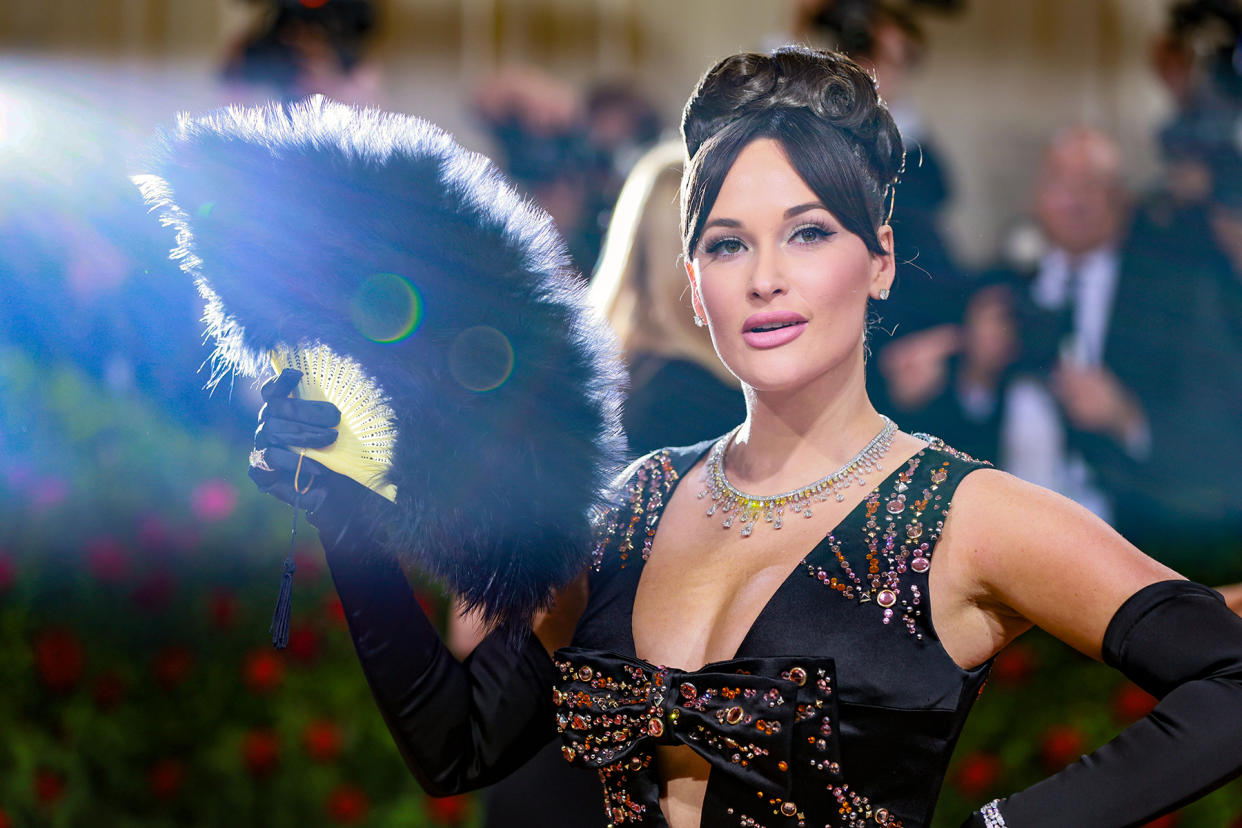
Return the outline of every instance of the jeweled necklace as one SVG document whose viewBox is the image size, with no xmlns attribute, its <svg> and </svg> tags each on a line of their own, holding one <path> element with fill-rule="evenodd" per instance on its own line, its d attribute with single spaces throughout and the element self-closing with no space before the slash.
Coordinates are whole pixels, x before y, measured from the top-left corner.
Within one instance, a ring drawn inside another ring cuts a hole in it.
<svg viewBox="0 0 1242 828">
<path fill-rule="evenodd" d="M 880 462 L 891 446 L 897 426 L 888 416 L 881 415 L 884 421 L 882 429 L 867 445 L 838 470 L 806 486 L 776 495 L 758 496 L 741 492 L 730 483 L 724 471 L 724 461 L 728 448 L 740 429 L 740 425 L 716 443 L 710 452 L 703 475 L 704 487 L 697 496 L 701 499 L 709 496 L 712 503 L 705 513 L 710 518 L 718 512 L 723 513 L 722 527 L 728 530 L 736 521 L 742 524 L 741 537 L 749 537 L 761 517 L 775 529 L 782 528 L 784 512 L 788 509 L 809 519 L 812 515 L 812 502 L 826 502 L 831 495 L 839 502 L 845 499 L 844 490 L 856 481 L 861 486 L 870 472 L 882 469 Z"/>
</svg>

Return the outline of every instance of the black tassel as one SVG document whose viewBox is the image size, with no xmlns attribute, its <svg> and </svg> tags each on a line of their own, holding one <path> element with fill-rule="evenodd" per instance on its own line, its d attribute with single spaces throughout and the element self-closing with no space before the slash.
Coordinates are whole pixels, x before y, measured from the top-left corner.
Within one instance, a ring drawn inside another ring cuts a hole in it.
<svg viewBox="0 0 1242 828">
<path fill-rule="evenodd" d="M 293 575 L 296 568 L 293 555 L 297 529 L 297 518 L 301 493 L 295 493 L 292 527 L 289 551 L 284 563 L 284 567 L 277 599 L 270 628 L 274 649 L 283 650 L 288 645 L 291 614 L 291 595 Z"/>
</svg>

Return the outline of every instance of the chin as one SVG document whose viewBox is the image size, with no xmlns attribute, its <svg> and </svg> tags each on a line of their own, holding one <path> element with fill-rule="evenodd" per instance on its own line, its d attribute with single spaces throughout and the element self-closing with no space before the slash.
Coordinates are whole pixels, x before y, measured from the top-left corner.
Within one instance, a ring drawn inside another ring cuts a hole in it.
<svg viewBox="0 0 1242 828">
<path fill-rule="evenodd" d="M 791 365 L 789 370 L 767 370 L 733 371 L 742 383 L 757 392 L 764 393 L 785 393 L 798 391 L 814 383 L 822 374 L 812 373 Z"/>
<path fill-rule="evenodd" d="M 741 360 L 736 366 L 729 365 L 730 370 L 744 384 L 759 393 L 787 393 L 801 391 L 809 387 L 818 385 L 830 394 L 831 388 L 823 383 L 834 381 L 839 384 L 846 381 L 850 373 L 848 367 L 854 359 L 861 361 L 861 355 L 852 351 L 832 360 L 810 359 L 805 354 L 784 356 L 779 359 L 766 359 L 759 361 L 752 359 Z"/>
</svg>

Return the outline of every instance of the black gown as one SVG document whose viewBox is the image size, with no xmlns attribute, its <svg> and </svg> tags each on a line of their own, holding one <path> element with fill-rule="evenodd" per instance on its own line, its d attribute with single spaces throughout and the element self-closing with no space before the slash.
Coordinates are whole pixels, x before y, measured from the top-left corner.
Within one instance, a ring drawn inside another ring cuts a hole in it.
<svg viewBox="0 0 1242 828">
<path fill-rule="evenodd" d="M 612 825 L 663 826 L 654 745 L 684 743 L 703 755 L 712 765 L 701 821 L 704 826 L 928 826 L 948 761 L 967 714 L 987 678 L 988 664 L 964 671 L 949 658 L 932 629 L 927 582 L 930 562 L 956 487 L 966 474 L 984 465 L 932 438 L 928 447 L 893 469 L 803 560 L 777 590 L 746 635 L 734 659 L 690 672 L 655 666 L 637 659 L 632 631 L 632 607 L 643 564 L 663 508 L 682 476 L 705 454 L 711 443 L 654 453 L 635 465 L 620 502 L 600 523 L 589 602 L 570 646 L 554 657 L 561 677 L 554 695 L 566 759 L 600 770 Z"/>
<path fill-rule="evenodd" d="M 407 766 L 428 794 L 449 795 L 491 784 L 523 765 L 560 731 L 563 757 L 602 776 L 607 815 L 614 826 L 663 826 L 655 744 L 685 744 L 711 763 L 700 825 L 781 828 L 928 825 L 954 743 L 988 672 L 987 664 L 963 671 L 948 657 L 931 626 L 927 574 L 956 487 L 979 463 L 933 439 L 926 449 L 894 469 L 796 566 L 756 619 L 733 659 L 688 672 L 653 665 L 636 658 L 631 626 L 633 602 L 644 558 L 670 492 L 710 446 L 660 451 L 637 463 L 612 510 L 601 520 L 590 597 L 571 644 L 551 658 L 536 637 L 496 629 L 463 664 L 452 656 L 422 612 L 396 559 L 375 552 L 374 525 L 357 517 L 362 486 L 339 486 L 309 518 L 319 530 L 363 672 Z M 1049 778 L 970 815 L 970 828 L 1058 828 L 1069 825 L 1132 828 L 1178 807 L 1242 773 L 1242 656 L 1242 621 L 1212 589 L 1172 578 L 1150 584 L 1127 598 L 1103 634 L 1102 658 L 1160 700 L 1153 711 L 1107 743 Z M 558 797 L 554 791 L 533 793 L 525 809 L 543 808 Z"/>
</svg>

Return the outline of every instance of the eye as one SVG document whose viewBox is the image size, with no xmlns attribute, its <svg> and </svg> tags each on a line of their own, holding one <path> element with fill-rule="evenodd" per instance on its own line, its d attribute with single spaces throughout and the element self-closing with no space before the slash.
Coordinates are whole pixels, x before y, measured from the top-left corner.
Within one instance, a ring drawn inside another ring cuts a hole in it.
<svg viewBox="0 0 1242 828">
<path fill-rule="evenodd" d="M 800 244 L 813 244 L 817 242 L 828 238 L 833 235 L 833 231 L 827 228 L 817 224 L 809 224 L 796 229 L 792 235 L 791 241 Z"/>
<path fill-rule="evenodd" d="M 709 254 L 715 256 L 731 256 L 740 253 L 744 248 L 743 242 L 735 237 L 724 237 L 705 244 L 705 251 Z"/>
</svg>

